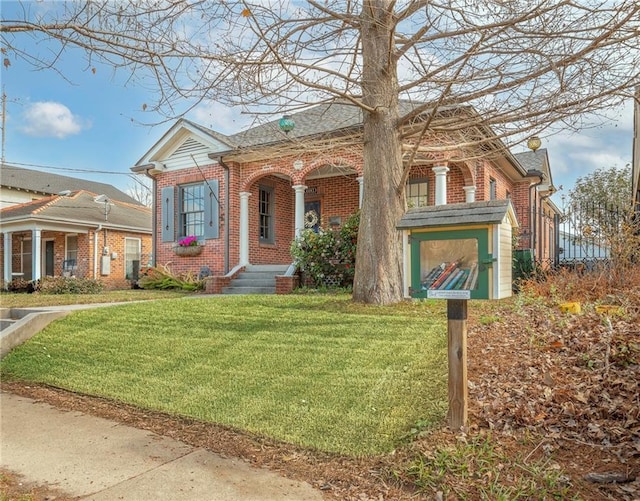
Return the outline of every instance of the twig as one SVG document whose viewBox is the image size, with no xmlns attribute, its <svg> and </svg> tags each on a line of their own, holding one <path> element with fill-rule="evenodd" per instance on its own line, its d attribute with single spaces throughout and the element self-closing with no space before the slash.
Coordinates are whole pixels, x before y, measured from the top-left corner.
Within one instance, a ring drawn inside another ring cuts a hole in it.
<svg viewBox="0 0 640 501">
<path fill-rule="evenodd" d="M 606 340 L 605 366 L 604 371 L 604 380 L 608 377 L 610 362 L 611 345 L 613 334 L 613 329 L 611 321 L 607 315 L 606 319 L 607 329 L 608 334 Z"/>
<path fill-rule="evenodd" d="M 527 463 L 528 459 L 534 454 L 536 450 L 542 446 L 547 440 L 548 439 L 543 439 L 528 455 L 524 458 L 523 463 Z"/>
</svg>

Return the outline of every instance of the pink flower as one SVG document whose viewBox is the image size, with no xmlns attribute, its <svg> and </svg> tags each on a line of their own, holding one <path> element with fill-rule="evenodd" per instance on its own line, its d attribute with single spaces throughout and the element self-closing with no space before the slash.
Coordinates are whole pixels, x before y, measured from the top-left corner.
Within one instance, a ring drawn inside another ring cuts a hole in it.
<svg viewBox="0 0 640 501">
<path fill-rule="evenodd" d="M 184 247 L 196 246 L 198 245 L 198 241 L 196 236 L 195 235 L 191 235 L 179 240 L 178 243 L 179 246 Z"/>
</svg>

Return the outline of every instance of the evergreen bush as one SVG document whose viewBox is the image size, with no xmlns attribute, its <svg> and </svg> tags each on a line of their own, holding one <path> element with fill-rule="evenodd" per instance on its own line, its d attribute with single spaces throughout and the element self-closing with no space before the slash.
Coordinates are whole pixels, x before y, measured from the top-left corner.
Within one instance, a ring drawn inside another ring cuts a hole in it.
<svg viewBox="0 0 640 501">
<path fill-rule="evenodd" d="M 311 229 L 304 230 L 292 244 L 291 253 L 295 260 L 298 267 L 303 274 L 305 281 L 316 287 L 347 287 L 352 285 L 355 271 L 355 261 L 360 213 L 356 212 L 348 218 L 339 230 L 326 230 L 320 227 L 317 233 Z"/>
</svg>

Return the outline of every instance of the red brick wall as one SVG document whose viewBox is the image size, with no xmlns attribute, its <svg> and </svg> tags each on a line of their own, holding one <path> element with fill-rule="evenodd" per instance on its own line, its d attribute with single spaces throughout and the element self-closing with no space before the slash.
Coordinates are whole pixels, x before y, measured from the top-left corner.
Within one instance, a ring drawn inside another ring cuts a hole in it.
<svg viewBox="0 0 640 501">
<path fill-rule="evenodd" d="M 249 261 L 255 264 L 289 263 L 291 259 L 289 248 L 294 235 L 295 185 L 306 184 L 305 202 L 321 201 L 321 225 L 328 228 L 330 216 L 338 216 L 343 221 L 358 209 L 359 193 L 358 173 L 362 172 L 362 156 L 359 148 L 319 155 L 315 154 L 243 163 L 229 163 L 230 214 L 224 214 L 225 200 L 225 169 L 216 163 L 200 167 L 162 173 L 157 176 L 157 219 L 159 225 L 161 220 L 160 194 L 163 187 L 172 186 L 214 178 L 220 181 L 220 235 L 218 239 L 207 240 L 205 250 L 197 257 L 178 257 L 172 252 L 173 243 L 163 243 L 158 233 L 156 264 L 169 264 L 175 272 L 198 272 L 202 266 L 208 266 L 217 276 L 225 273 L 224 260 L 226 227 L 228 223 L 229 247 L 229 269 L 233 268 L 239 261 L 239 192 L 247 191 L 251 193 L 249 200 Z M 528 223 L 528 182 L 515 184 L 488 160 L 473 162 L 469 164 L 449 162 L 450 170 L 447 176 L 447 203 L 465 202 L 464 187 L 469 185 L 471 176 L 476 175 L 476 201 L 489 200 L 489 178 L 496 179 L 497 199 L 505 199 L 510 194 L 520 223 L 524 228 Z M 275 239 L 273 244 L 259 243 L 258 191 L 261 184 L 274 187 L 275 196 Z M 435 176 L 432 170 L 433 165 L 413 167 L 409 178 L 426 178 L 429 183 L 429 203 L 433 204 L 435 197 Z M 353 173 L 318 179 L 308 179 L 316 170 L 327 165 L 347 167 Z M 293 168 L 294 160 L 302 160 L 303 166 L 299 171 Z"/>
<path fill-rule="evenodd" d="M 156 209 L 157 223 L 160 227 L 162 219 L 161 214 L 162 209 L 161 198 L 162 188 L 166 187 L 198 182 L 202 182 L 206 179 L 219 179 L 219 213 L 220 217 L 219 238 L 206 240 L 206 244 L 201 254 L 197 256 L 191 256 L 185 257 L 177 255 L 172 251 L 177 242 L 162 242 L 162 236 L 160 230 L 156 234 L 156 266 L 169 266 L 174 273 L 183 273 L 190 271 L 197 274 L 203 266 L 209 267 L 215 274 L 222 274 L 224 267 L 224 246 L 225 216 L 224 212 L 225 202 L 224 177 L 225 169 L 220 165 L 216 163 L 196 168 L 185 169 L 163 173 L 157 176 Z M 176 210 L 177 208 L 177 189 L 175 195 Z M 233 196 L 238 196 L 236 191 L 232 190 Z M 239 199 L 233 203 L 239 206 Z"/>
</svg>

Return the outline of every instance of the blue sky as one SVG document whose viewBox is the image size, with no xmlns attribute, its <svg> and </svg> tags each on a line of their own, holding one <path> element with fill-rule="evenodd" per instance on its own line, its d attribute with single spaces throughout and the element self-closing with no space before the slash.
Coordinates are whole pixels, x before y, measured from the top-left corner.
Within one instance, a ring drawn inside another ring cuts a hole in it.
<svg viewBox="0 0 640 501">
<path fill-rule="evenodd" d="M 111 68 L 103 66 L 88 67 L 82 53 L 75 50 L 67 52 L 61 60 L 57 70 L 35 71 L 27 63 L 11 59 L 11 66 L 1 68 L 2 84 L 6 97 L 5 158 L 7 162 L 26 167 L 109 183 L 125 190 L 134 184 L 129 170 L 171 125 L 172 121 L 150 127 L 139 123 L 156 123 L 163 118 L 143 110 L 143 106 L 154 103 L 153 94 L 126 81 L 126 74 L 115 74 Z M 563 133 L 542 137 L 543 145 L 549 152 L 554 185 L 563 188 L 553 199 L 562 206 L 561 196 L 573 186 L 576 179 L 600 167 L 623 166 L 631 162 L 633 126 L 632 105 L 630 100 L 625 106 L 611 110 L 609 123 L 595 128 L 586 128 L 579 133 Z M 224 133 L 234 133 L 250 124 L 250 117 L 228 108 L 213 103 L 199 107 L 188 115 L 190 119 Z M 28 50 L 48 50 L 47 44 L 33 45 Z M 5 15 L 10 1 L 2 5 Z M 525 151 L 524 147 L 513 152 Z"/>
</svg>

